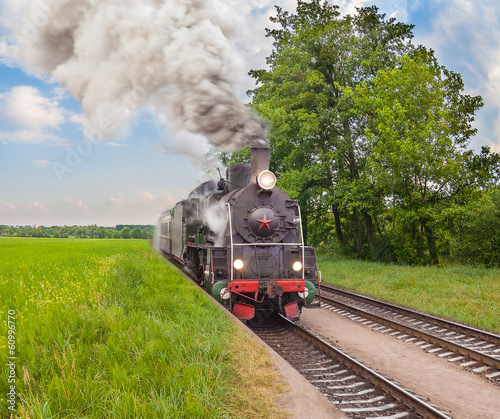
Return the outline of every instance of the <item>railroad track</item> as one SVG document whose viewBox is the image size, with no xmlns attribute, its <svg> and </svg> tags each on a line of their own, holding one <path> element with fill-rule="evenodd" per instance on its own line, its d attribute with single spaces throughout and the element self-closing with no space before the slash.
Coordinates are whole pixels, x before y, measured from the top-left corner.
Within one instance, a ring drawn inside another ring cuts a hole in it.
<svg viewBox="0 0 500 419">
<path fill-rule="evenodd" d="M 311 332 L 285 318 L 278 318 L 274 324 L 259 328 L 253 329 L 258 336 L 296 369 L 316 387 L 326 397 L 342 410 L 347 417 L 354 418 L 390 418 L 394 419 L 403 418 L 450 418 L 445 413 L 389 379 L 369 368 Z"/>
<path fill-rule="evenodd" d="M 322 306 L 332 310 L 372 329 L 418 345 L 427 352 L 448 360 L 476 373 L 495 383 L 500 385 L 500 336 L 492 333 L 430 315 L 380 301 L 365 296 L 322 284 L 321 289 Z"/>
</svg>

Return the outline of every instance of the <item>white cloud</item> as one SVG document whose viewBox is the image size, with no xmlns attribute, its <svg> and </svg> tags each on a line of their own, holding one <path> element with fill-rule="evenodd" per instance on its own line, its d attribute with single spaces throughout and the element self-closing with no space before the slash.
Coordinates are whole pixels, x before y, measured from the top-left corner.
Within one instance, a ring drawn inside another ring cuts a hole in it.
<svg viewBox="0 0 500 419">
<path fill-rule="evenodd" d="M 137 192 L 139 196 L 140 202 L 146 205 L 149 205 L 154 202 L 155 198 L 153 195 L 145 191 L 138 189 Z"/>
<path fill-rule="evenodd" d="M 14 58 L 16 56 L 17 52 L 17 47 L 13 46 L 14 45 L 9 44 L 5 36 L 1 36 L 0 39 L 0 63 L 9 66 L 13 66 L 15 61 Z"/>
<path fill-rule="evenodd" d="M 12 225 L 11 220 L 15 217 L 16 217 L 18 213 L 17 208 L 16 206 L 9 202 L 7 202 L 3 204 L 0 204 L 0 224 L 7 225 Z"/>
<path fill-rule="evenodd" d="M 12 124 L 26 126 L 32 129 L 39 130 L 45 127 L 56 128 L 65 121 L 63 109 L 58 106 L 58 102 L 52 98 L 43 98 L 37 88 L 30 86 L 17 86 L 4 96 L 3 112 L 3 118 Z"/>
<path fill-rule="evenodd" d="M 42 160 L 34 160 L 33 163 L 35 167 L 47 167 L 50 163 L 50 161 Z"/>
<path fill-rule="evenodd" d="M 9 127 L 10 129 L 0 131 L 0 140 L 7 142 L 32 143 L 60 144 L 65 142 L 57 133 L 61 125 L 66 122 L 66 116 L 68 113 L 64 108 L 60 106 L 58 101 L 62 92 L 60 89 L 55 91 L 56 97 L 48 98 L 42 96 L 37 88 L 30 86 L 16 86 L 9 91 L 0 95 L 0 126 Z"/>
<path fill-rule="evenodd" d="M 28 207 L 30 212 L 35 215 L 38 215 L 46 213 L 47 211 L 46 207 L 41 203 L 39 201 L 35 201 L 35 202 L 29 204 Z"/>
<path fill-rule="evenodd" d="M 75 211 L 80 213 L 85 212 L 87 212 L 89 208 L 88 207 L 82 200 L 75 200 L 71 198 L 68 198 L 68 204 L 67 209 L 71 211 Z"/>
<path fill-rule="evenodd" d="M 432 22 L 427 22 L 432 29 L 423 40 L 424 44 L 434 49 L 439 60 L 451 70 L 461 73 L 465 84 L 465 93 L 473 95 L 481 95 L 484 101 L 484 106 L 477 114 L 478 135 L 474 142 L 476 146 L 487 144 L 494 146 L 498 149 L 500 145 L 500 91 L 500 3 L 492 1 L 481 2 L 481 6 L 470 0 L 440 1 Z"/>
<path fill-rule="evenodd" d="M 61 87 L 56 87 L 52 89 L 51 92 L 55 97 L 54 96 L 53 100 L 59 100 L 69 98 L 71 97 L 67 90 L 65 88 Z"/>
<path fill-rule="evenodd" d="M 75 114 L 70 116 L 69 120 L 74 123 L 84 126 L 88 123 L 87 120 L 87 119 L 84 114 Z"/>
<path fill-rule="evenodd" d="M 114 195 L 115 196 L 110 197 L 110 203 L 113 204 L 118 205 L 122 205 L 124 200 L 123 198 L 123 194 L 119 192 Z"/>
<path fill-rule="evenodd" d="M 56 135 L 52 134 L 43 132 L 39 132 L 32 130 L 20 130 L 18 131 L 9 131 L 11 132 L 3 131 L 5 132 L 0 131 L 0 142 L 7 143 L 11 143 L 40 144 L 64 144 L 66 140 Z"/>
</svg>

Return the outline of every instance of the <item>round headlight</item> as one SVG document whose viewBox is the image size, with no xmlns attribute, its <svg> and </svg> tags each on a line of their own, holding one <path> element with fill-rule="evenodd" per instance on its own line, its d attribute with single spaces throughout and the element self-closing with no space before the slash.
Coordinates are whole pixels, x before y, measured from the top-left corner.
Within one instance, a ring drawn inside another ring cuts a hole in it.
<svg viewBox="0 0 500 419">
<path fill-rule="evenodd" d="M 271 172 L 267 170 L 262 172 L 258 175 L 258 176 L 257 180 L 260 187 L 266 190 L 270 190 L 271 189 L 275 186 L 276 182 L 276 176 Z"/>
<path fill-rule="evenodd" d="M 298 272 L 298 271 L 302 270 L 302 263 L 299 261 L 297 261 L 293 263 L 292 267 L 294 271 Z"/>
<path fill-rule="evenodd" d="M 240 259 L 235 259 L 233 265 L 236 270 L 240 270 L 243 269 L 244 265 L 243 261 Z"/>
</svg>

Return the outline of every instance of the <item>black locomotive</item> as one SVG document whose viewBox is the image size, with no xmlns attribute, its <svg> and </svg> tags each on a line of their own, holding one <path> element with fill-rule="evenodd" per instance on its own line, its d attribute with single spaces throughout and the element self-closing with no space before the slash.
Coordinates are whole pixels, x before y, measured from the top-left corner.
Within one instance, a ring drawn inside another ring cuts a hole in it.
<svg viewBox="0 0 500 419">
<path fill-rule="evenodd" d="M 217 300 L 228 307 L 236 317 L 258 325 L 275 312 L 284 313 L 288 318 L 297 319 L 303 306 L 312 306 L 312 301 L 316 298 L 318 286 L 318 273 L 314 248 L 305 246 L 302 240 L 302 228 L 298 201 L 292 199 L 282 190 L 275 186 L 276 177 L 269 169 L 269 147 L 253 147 L 251 151 L 251 163 L 236 163 L 227 169 L 226 180 L 205 182 L 189 194 L 187 198 L 161 214 L 156 239 L 160 251 L 182 264 L 196 282 L 203 286 Z"/>
</svg>

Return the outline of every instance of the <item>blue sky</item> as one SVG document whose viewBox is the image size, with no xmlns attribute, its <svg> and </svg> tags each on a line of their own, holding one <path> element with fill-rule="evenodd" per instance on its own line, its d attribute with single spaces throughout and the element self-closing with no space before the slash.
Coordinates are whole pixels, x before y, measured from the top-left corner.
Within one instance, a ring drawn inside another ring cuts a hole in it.
<svg viewBox="0 0 500 419">
<path fill-rule="evenodd" d="M 158 213 L 186 196 L 202 178 L 203 174 L 186 154 L 182 141 L 175 141 L 175 135 L 148 109 L 142 111 L 118 137 L 92 144 L 84 141 L 82 107 L 63 87 L 44 75 L 26 73 L 9 58 L 8 30 L 0 25 L 0 224 L 15 225 L 82 225 L 87 224 L 112 225 L 126 223 L 154 223 Z M 422 44 L 435 50 L 440 63 L 463 76 L 466 93 L 482 96 L 486 105 L 477 113 L 476 126 L 480 130 L 469 146 L 478 151 L 482 145 L 487 145 L 500 152 L 500 125 L 498 112 L 500 107 L 500 7 L 495 0 L 431 0 L 409 1 L 401 0 L 355 1 L 344 0 L 337 3 L 343 12 L 352 13 L 355 6 L 377 5 L 381 11 L 402 21 L 414 24 L 414 44 Z M 265 37 L 264 27 L 269 27 L 268 16 L 273 14 L 273 4 L 279 4 L 289 11 L 294 9 L 296 1 L 240 0 L 243 21 L 247 23 L 236 36 L 238 49 L 243 64 L 239 93 L 245 101 L 244 91 L 254 85 L 245 75 L 249 68 L 263 68 L 271 47 L 271 40 Z M 194 154 L 202 154 L 206 149 L 200 144 Z M 178 149 L 177 153 L 166 149 Z"/>
</svg>

